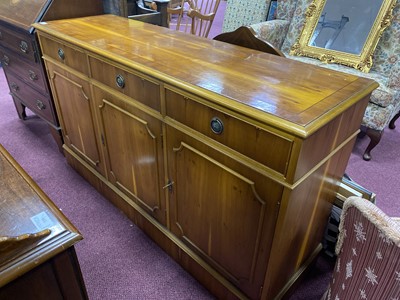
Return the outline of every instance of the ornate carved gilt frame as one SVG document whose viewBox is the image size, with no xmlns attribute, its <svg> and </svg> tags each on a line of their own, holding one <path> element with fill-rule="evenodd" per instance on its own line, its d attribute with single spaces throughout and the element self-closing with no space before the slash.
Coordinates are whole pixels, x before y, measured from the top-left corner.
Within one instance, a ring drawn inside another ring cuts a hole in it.
<svg viewBox="0 0 400 300">
<path fill-rule="evenodd" d="M 383 32 L 390 24 L 393 17 L 392 12 L 397 0 L 384 0 L 376 19 L 371 29 L 360 54 L 359 55 L 311 46 L 308 45 L 316 27 L 324 7 L 327 0 L 313 0 L 313 2 L 308 8 L 306 12 L 306 18 L 303 30 L 295 44 L 291 48 L 290 55 L 303 56 L 314 58 L 327 63 L 334 63 L 349 66 L 364 72 L 368 72 L 372 66 L 373 62 L 372 57 L 378 42 Z"/>
</svg>

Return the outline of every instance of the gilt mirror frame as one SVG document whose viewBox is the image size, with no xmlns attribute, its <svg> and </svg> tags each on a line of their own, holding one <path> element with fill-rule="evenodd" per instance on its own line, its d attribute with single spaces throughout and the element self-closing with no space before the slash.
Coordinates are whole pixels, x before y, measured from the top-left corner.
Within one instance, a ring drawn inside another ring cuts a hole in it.
<svg viewBox="0 0 400 300">
<path fill-rule="evenodd" d="M 375 20 L 375 21 L 370 30 L 360 54 L 353 54 L 309 45 L 315 29 L 319 21 L 327 0 L 313 0 L 312 4 L 307 9 L 305 14 L 306 16 L 304 27 L 297 41 L 291 48 L 290 55 L 310 57 L 320 60 L 327 63 L 333 63 L 345 65 L 354 68 L 363 72 L 368 72 L 372 66 L 373 62 L 373 54 L 380 38 L 383 32 L 390 24 L 393 17 L 392 12 L 397 0 L 382 0 L 382 4 Z M 336 0 L 328 0 L 332 2 Z"/>
</svg>

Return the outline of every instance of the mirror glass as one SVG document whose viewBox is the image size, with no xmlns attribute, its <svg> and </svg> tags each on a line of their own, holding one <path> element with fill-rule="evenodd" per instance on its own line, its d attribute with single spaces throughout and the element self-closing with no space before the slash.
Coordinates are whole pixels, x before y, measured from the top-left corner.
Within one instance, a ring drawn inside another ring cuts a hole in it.
<svg viewBox="0 0 400 300">
<path fill-rule="evenodd" d="M 328 63 L 338 63 L 350 66 L 367 73 L 372 65 L 372 56 L 378 41 L 384 29 L 389 25 L 392 18 L 392 10 L 397 0 L 314 0 L 306 12 L 306 19 L 304 28 L 297 42 L 292 46 L 291 55 L 307 56 L 319 59 Z"/>
</svg>

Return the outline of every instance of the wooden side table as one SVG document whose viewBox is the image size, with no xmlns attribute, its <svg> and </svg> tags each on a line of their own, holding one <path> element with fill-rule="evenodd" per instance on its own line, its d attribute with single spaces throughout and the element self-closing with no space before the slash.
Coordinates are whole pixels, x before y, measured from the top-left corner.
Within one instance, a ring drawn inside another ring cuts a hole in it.
<svg viewBox="0 0 400 300">
<path fill-rule="evenodd" d="M 74 247 L 75 243 L 83 238 L 78 231 L 4 148 L 0 144 L 0 280 L 0 299 L 87 299 L 87 295 Z"/>
</svg>

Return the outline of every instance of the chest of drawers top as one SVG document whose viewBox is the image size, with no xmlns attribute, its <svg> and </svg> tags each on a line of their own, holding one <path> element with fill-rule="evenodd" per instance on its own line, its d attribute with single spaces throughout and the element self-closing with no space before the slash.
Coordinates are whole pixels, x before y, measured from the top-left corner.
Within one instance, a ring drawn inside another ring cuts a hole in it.
<svg viewBox="0 0 400 300">
<path fill-rule="evenodd" d="M 36 37 L 33 35 L 35 28 L 31 25 L 36 22 L 85 16 L 90 15 L 94 15 L 103 13 L 103 8 L 101 0 L 80 1 L 76 0 L 67 1 L 55 0 L 38 0 L 34 1 L 26 0 L 20 0 L 16 1 L 0 1 L 0 45 L 12 53 L 15 53 L 24 59 L 37 63 L 40 61 L 38 50 L 36 44 Z"/>
<path fill-rule="evenodd" d="M 110 15 L 102 15 L 89 17 L 38 23 L 33 25 L 42 33 L 46 33 L 59 38 L 83 49 L 144 73 L 167 84 L 176 85 L 188 91 L 220 105 L 263 122 L 273 123 L 275 126 L 300 136 L 307 136 L 313 132 L 328 119 L 332 119 L 376 88 L 377 84 L 371 80 L 318 67 L 225 43 L 197 37 L 144 23 Z"/>
<path fill-rule="evenodd" d="M 33 33 L 34 29 L 31 24 L 35 22 L 68 18 L 99 14 L 103 12 L 102 0 L 79 1 L 75 0 L 66 1 L 58 0 L 19 0 L 17 1 L 0 1 L 0 24 L 7 24 L 24 32 Z"/>
<path fill-rule="evenodd" d="M 32 25 L 35 22 L 76 17 L 80 17 L 90 15 L 94 15 L 103 13 L 101 0 L 91 0 L 80 3 L 76 0 L 69 1 L 53 0 L 38 0 L 36 1 L 22 0 L 16 1 L 0 1 L 0 45 L 23 58 L 38 64 L 40 60 L 38 50 L 36 44 L 36 39 L 33 33 L 35 29 Z"/>
</svg>

